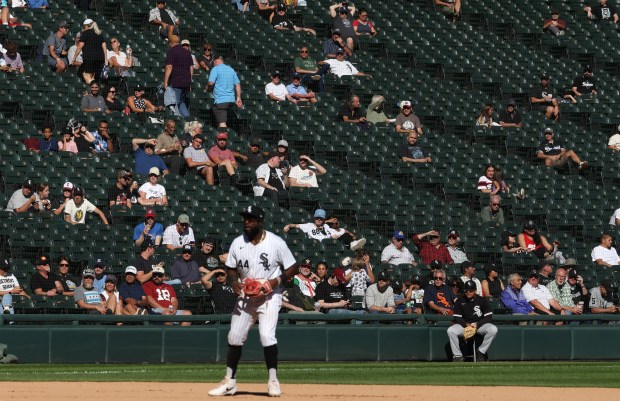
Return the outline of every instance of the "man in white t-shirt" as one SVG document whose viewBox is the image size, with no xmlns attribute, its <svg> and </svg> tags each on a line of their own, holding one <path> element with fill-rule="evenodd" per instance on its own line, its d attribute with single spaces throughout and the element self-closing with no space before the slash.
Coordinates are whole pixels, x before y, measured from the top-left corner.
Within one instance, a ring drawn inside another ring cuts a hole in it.
<svg viewBox="0 0 620 401">
<path fill-rule="evenodd" d="M 345 76 L 366 76 L 372 78 L 371 74 L 368 74 L 361 72 L 352 64 L 348 61 L 345 60 L 345 53 L 343 49 L 339 48 L 336 53 L 336 59 L 326 59 L 318 64 L 330 64 L 330 72 L 340 77 Z"/>
<path fill-rule="evenodd" d="M 167 249 L 172 250 L 181 248 L 185 245 L 195 245 L 195 239 L 193 231 L 190 225 L 189 215 L 185 214 L 180 214 L 176 223 L 167 227 L 164 232 L 162 244 L 166 246 Z"/>
<path fill-rule="evenodd" d="M 311 187 L 318 188 L 317 175 L 324 175 L 327 171 L 323 166 L 311 159 L 306 155 L 299 155 L 299 165 L 292 167 L 289 173 L 289 185 L 292 187 Z"/>
<path fill-rule="evenodd" d="M 608 148 L 616 151 L 620 151 L 620 124 L 617 128 L 617 133 L 610 137 L 609 141 L 608 142 Z"/>
<path fill-rule="evenodd" d="M 89 201 L 84 198 L 84 190 L 80 187 L 75 187 L 73 190 L 73 198 L 67 201 L 64 211 L 64 220 L 74 225 L 77 224 L 85 224 L 86 214 L 88 212 L 97 214 L 105 225 L 109 224 L 103 212 Z"/>
<path fill-rule="evenodd" d="M 143 184 L 138 190 L 140 196 L 138 202 L 142 205 L 161 205 L 165 206 L 168 205 L 168 200 L 165 188 L 160 184 L 158 182 L 160 171 L 158 167 L 152 167 L 149 171 L 147 178 L 148 181 Z"/>
<path fill-rule="evenodd" d="M 613 227 L 620 226 L 620 208 L 617 208 L 611 217 L 609 223 L 609 225 Z"/>
<path fill-rule="evenodd" d="M 278 102 L 288 100 L 294 103 L 298 101 L 291 97 L 288 92 L 285 85 L 280 81 L 281 76 L 279 71 L 275 71 L 272 75 L 272 82 L 268 83 L 265 87 L 265 93 L 269 99 Z"/>
<path fill-rule="evenodd" d="M 530 270 L 527 275 L 527 283 L 522 288 L 523 295 L 528 303 L 533 307 L 536 314 L 547 315 L 564 315 L 565 312 L 557 300 L 554 299 L 547 287 L 539 283 L 539 275 L 537 270 Z M 561 325 L 563 322 L 556 322 L 556 325 Z"/>
<path fill-rule="evenodd" d="M 620 257 L 618 254 L 616 249 L 612 247 L 613 239 L 610 234 L 603 234 L 600 238 L 600 245 L 594 248 L 591 255 L 593 262 L 600 266 L 609 267 L 620 265 Z"/>
<path fill-rule="evenodd" d="M 361 249 L 365 245 L 366 241 L 363 237 L 355 241 L 350 235 L 343 235 L 333 230 L 325 224 L 326 214 L 325 210 L 321 209 L 317 209 L 314 214 L 314 223 L 287 224 L 284 228 L 284 232 L 288 233 L 291 228 L 296 228 L 301 230 L 310 238 L 320 241 L 331 238 L 332 239 L 338 239 L 350 247 L 351 250 Z"/>
<path fill-rule="evenodd" d="M 18 281 L 14 275 L 10 273 L 10 264 L 8 259 L 1 258 L 0 261 L 0 296 L 2 299 L 3 314 L 14 314 L 12 303 L 12 295 L 27 295 L 20 285 Z"/>
</svg>

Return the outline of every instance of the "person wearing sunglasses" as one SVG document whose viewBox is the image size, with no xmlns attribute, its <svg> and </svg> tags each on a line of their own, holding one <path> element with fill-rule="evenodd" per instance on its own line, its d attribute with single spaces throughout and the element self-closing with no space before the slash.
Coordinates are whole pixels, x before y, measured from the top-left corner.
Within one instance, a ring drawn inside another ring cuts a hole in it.
<svg viewBox="0 0 620 401">
<path fill-rule="evenodd" d="M 501 197 L 498 195 L 491 195 L 489 205 L 485 206 L 482 210 L 480 214 L 480 218 L 485 222 L 489 223 L 493 223 L 501 225 L 504 225 L 505 221 L 504 213 L 501 207 Z"/>
<path fill-rule="evenodd" d="M 351 5 L 347 2 L 342 2 L 330 6 L 329 9 L 330 15 L 333 20 L 333 29 L 340 31 L 343 39 L 344 39 L 348 48 L 352 50 L 354 49 L 355 43 L 356 32 L 353 26 L 352 18 L 356 12 L 355 6 Z"/>
<path fill-rule="evenodd" d="M 395 230 L 392 237 L 390 244 L 384 248 L 381 254 L 381 263 L 395 265 L 407 264 L 415 266 L 418 265 L 408 248 L 404 246 L 405 235 L 403 231 Z"/>
<path fill-rule="evenodd" d="M 171 284 L 164 283 L 165 273 L 164 268 L 160 266 L 154 266 L 152 272 L 152 278 L 142 286 L 146 296 L 150 314 L 172 316 L 184 316 L 193 315 L 189 310 L 179 310 L 179 302 L 175 291 Z M 182 322 L 180 326 L 189 326 L 192 322 Z M 166 325 L 172 325 L 172 322 L 167 322 Z"/>
<path fill-rule="evenodd" d="M 114 86 L 109 86 L 106 92 L 105 101 L 107 107 L 110 112 L 123 112 L 126 106 L 117 100 L 117 88 Z"/>
<path fill-rule="evenodd" d="M 155 148 L 158 142 L 156 139 L 148 139 L 134 138 L 132 141 L 132 148 L 134 153 L 135 165 L 134 171 L 138 174 L 145 176 L 147 176 L 151 167 L 157 167 L 163 175 L 167 175 L 170 171 L 161 157 L 155 153 Z M 142 144 L 143 148 L 140 148 Z"/>
<path fill-rule="evenodd" d="M 210 271 L 205 268 L 201 268 L 193 257 L 194 247 L 191 245 L 184 245 L 182 248 L 182 254 L 176 259 L 171 268 L 171 281 L 168 281 L 169 284 L 184 284 L 188 286 L 192 284 L 201 283 L 201 273 L 207 273 Z"/>
<path fill-rule="evenodd" d="M 57 275 L 51 271 L 49 256 L 43 255 L 38 257 L 34 263 L 36 268 L 36 273 L 33 274 L 30 280 L 30 290 L 36 295 L 41 295 L 54 296 L 60 294 L 62 294 L 64 289 L 62 284 Z"/>
<path fill-rule="evenodd" d="M 213 64 L 215 59 L 213 49 L 213 45 L 209 43 L 205 43 L 203 46 L 203 53 L 197 56 L 197 60 L 200 68 L 206 71 L 210 71 L 211 68 L 213 68 Z"/>
<path fill-rule="evenodd" d="M 433 313 L 446 316 L 449 315 L 453 315 L 454 303 L 454 293 L 451 287 L 446 282 L 446 272 L 442 269 L 434 270 L 432 278 L 433 282 L 426 287 L 424 291 L 424 295 L 423 304 L 427 313 Z"/>
<path fill-rule="evenodd" d="M 178 216 L 176 223 L 167 227 L 164 232 L 162 244 L 165 245 L 167 249 L 172 250 L 181 248 L 185 245 L 195 245 L 195 240 L 194 233 L 190 225 L 189 215 L 185 214 L 182 214 Z"/>
<path fill-rule="evenodd" d="M 59 256 L 58 263 L 58 280 L 62 283 L 63 287 L 63 295 L 73 295 L 73 292 L 77 286 L 77 279 L 72 276 L 69 272 L 70 264 L 70 259 L 66 256 Z"/>
<path fill-rule="evenodd" d="M 433 229 L 427 232 L 418 234 L 414 234 L 412 238 L 414 243 L 419 250 L 419 254 L 424 264 L 430 265 L 433 261 L 437 260 L 445 265 L 455 264 L 445 244 L 440 242 L 440 233 L 438 229 Z"/>
<path fill-rule="evenodd" d="M 548 126 L 544 131 L 544 139 L 537 148 L 537 155 L 538 159 L 542 159 L 546 167 L 561 167 L 568 163 L 569 159 L 578 165 L 579 170 L 582 170 L 588 167 L 588 161 L 582 161 L 576 153 L 572 150 L 567 150 L 560 141 L 554 138 L 554 129 Z"/>
<path fill-rule="evenodd" d="M 132 203 L 131 204 L 132 193 L 138 186 L 137 182 L 133 180 L 133 176 L 130 170 L 122 169 L 117 170 L 117 181 L 108 191 L 107 198 L 109 207 L 116 206 L 125 206 L 131 209 Z"/>
</svg>

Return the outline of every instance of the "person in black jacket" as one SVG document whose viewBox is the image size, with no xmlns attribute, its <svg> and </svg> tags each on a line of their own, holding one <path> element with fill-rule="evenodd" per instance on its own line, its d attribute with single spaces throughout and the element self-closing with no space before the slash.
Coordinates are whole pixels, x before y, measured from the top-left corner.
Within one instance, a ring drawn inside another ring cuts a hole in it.
<svg viewBox="0 0 620 401">
<path fill-rule="evenodd" d="M 447 331 L 455 363 L 464 360 L 459 344 L 459 337 L 463 337 L 463 330 L 465 327 L 472 326 L 476 328 L 478 333 L 484 337 L 483 341 L 476 353 L 476 361 L 487 361 L 487 351 L 491 344 L 497 334 L 497 327 L 491 323 L 492 319 L 492 310 L 487 299 L 476 294 L 476 284 L 471 280 L 464 283 L 464 294 L 456 299 L 454 305 L 454 323 Z"/>
</svg>

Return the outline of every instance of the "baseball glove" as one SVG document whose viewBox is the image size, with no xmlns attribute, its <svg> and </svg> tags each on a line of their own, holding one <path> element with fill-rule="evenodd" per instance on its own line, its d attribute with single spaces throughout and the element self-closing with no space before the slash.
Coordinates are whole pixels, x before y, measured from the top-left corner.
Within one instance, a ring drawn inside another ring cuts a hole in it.
<svg viewBox="0 0 620 401">
<path fill-rule="evenodd" d="M 476 334 L 477 330 L 475 327 L 471 326 L 468 326 L 463 329 L 463 335 L 465 340 L 467 340 L 471 338 Z"/>
<path fill-rule="evenodd" d="M 246 296 L 252 297 L 266 295 L 272 292 L 272 288 L 268 280 L 247 278 L 244 284 L 244 292 Z"/>
</svg>

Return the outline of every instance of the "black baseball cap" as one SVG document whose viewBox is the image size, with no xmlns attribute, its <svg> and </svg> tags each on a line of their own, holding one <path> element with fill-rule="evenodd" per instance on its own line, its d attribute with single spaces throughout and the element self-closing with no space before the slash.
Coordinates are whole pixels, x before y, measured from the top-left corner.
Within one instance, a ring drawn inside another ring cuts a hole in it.
<svg viewBox="0 0 620 401">
<path fill-rule="evenodd" d="M 263 220 L 265 214 L 263 209 L 257 206 L 246 206 L 239 214 L 244 217 L 259 218 L 257 219 Z"/>
<path fill-rule="evenodd" d="M 141 250 L 145 250 L 150 247 L 154 247 L 155 245 L 151 238 L 150 237 L 146 237 L 143 241 L 141 245 Z"/>
<path fill-rule="evenodd" d="M 578 274 L 576 270 L 574 269 L 569 269 L 568 272 L 568 278 L 574 279 L 578 278 Z"/>
<path fill-rule="evenodd" d="M 429 266 L 430 270 L 438 270 L 443 268 L 443 264 L 441 261 L 437 260 L 433 260 L 430 264 Z"/>
<path fill-rule="evenodd" d="M 1 259 L 0 260 L 0 270 L 7 271 L 9 271 L 11 266 L 8 260 L 8 259 L 3 258 Z"/>
<path fill-rule="evenodd" d="M 23 184 L 22 187 L 25 188 L 34 189 L 34 184 L 32 180 L 30 179 L 26 179 Z"/>
<path fill-rule="evenodd" d="M 537 270 L 535 269 L 530 269 L 527 274 L 527 278 L 531 278 L 534 277 L 539 278 L 539 274 Z"/>
<path fill-rule="evenodd" d="M 469 291 L 471 290 L 476 291 L 477 289 L 476 283 L 472 280 L 469 280 L 464 283 L 464 288 L 463 286 L 464 291 Z"/>
<path fill-rule="evenodd" d="M 550 76 L 546 73 L 542 73 L 544 74 L 541 74 L 540 78 L 541 82 L 543 80 L 550 80 Z"/>
</svg>

